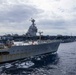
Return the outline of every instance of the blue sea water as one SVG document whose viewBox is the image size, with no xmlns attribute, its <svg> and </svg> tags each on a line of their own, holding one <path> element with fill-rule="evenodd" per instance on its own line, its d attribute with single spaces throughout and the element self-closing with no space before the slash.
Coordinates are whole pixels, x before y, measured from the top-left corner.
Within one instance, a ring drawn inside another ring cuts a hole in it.
<svg viewBox="0 0 76 75">
<path fill-rule="evenodd" d="M 0 75 L 76 75 L 76 42 L 73 42 L 69 43 L 61 43 L 56 54 L 50 55 L 50 54 L 42 56 L 37 56 L 33 59 L 29 58 L 29 59 L 18 60 L 13 62 L 0 64 Z"/>
</svg>

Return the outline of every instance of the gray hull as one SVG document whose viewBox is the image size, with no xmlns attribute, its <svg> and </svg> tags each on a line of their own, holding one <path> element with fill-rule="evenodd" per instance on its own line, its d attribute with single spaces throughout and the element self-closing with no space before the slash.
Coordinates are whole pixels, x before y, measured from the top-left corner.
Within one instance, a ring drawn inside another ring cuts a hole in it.
<svg viewBox="0 0 76 75">
<path fill-rule="evenodd" d="M 21 46 L 14 46 L 9 49 L 8 50 L 9 54 L 5 55 L 0 55 L 0 62 L 12 61 L 15 60 L 24 58 L 33 56 L 38 55 L 49 53 L 53 53 L 57 51 L 59 46 L 60 42 L 54 42 L 50 43 L 46 43 L 37 45 L 32 45 L 26 46 L 28 45 L 24 46 L 25 45 Z"/>
</svg>

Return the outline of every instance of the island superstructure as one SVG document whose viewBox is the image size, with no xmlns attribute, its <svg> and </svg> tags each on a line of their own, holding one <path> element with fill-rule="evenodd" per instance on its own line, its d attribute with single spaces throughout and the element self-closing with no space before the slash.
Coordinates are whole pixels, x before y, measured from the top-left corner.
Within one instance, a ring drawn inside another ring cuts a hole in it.
<svg viewBox="0 0 76 75">
<path fill-rule="evenodd" d="M 31 19 L 32 24 L 29 28 L 26 34 L 26 36 L 31 37 L 32 36 L 36 36 L 38 30 L 36 26 L 35 25 L 35 20 L 33 19 Z"/>
</svg>

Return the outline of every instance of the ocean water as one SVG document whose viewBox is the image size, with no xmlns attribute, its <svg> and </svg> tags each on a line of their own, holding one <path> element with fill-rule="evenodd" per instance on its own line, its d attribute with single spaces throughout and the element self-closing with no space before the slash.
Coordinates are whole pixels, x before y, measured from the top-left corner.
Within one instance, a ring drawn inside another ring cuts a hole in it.
<svg viewBox="0 0 76 75">
<path fill-rule="evenodd" d="M 72 42 L 70 43 L 61 43 L 56 54 L 51 55 L 49 54 L 41 56 L 36 56 L 35 58 L 31 58 L 19 60 L 13 62 L 0 64 L 0 75 L 76 75 L 76 42 Z"/>
</svg>

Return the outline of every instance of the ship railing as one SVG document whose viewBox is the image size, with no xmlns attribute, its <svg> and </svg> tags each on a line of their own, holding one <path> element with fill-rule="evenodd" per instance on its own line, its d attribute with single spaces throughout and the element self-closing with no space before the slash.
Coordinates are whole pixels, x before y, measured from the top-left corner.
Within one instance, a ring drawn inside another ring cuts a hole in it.
<svg viewBox="0 0 76 75">
<path fill-rule="evenodd" d="M 49 43 L 56 42 L 60 42 L 62 40 L 38 40 L 38 42 L 39 44 L 44 43 Z"/>
<path fill-rule="evenodd" d="M 59 42 L 61 40 L 35 40 L 37 41 L 30 40 L 32 41 L 24 42 L 25 41 L 19 42 L 14 42 L 14 45 L 12 46 L 20 46 L 23 45 L 21 46 L 26 45 L 36 45 L 46 43 Z"/>
</svg>

